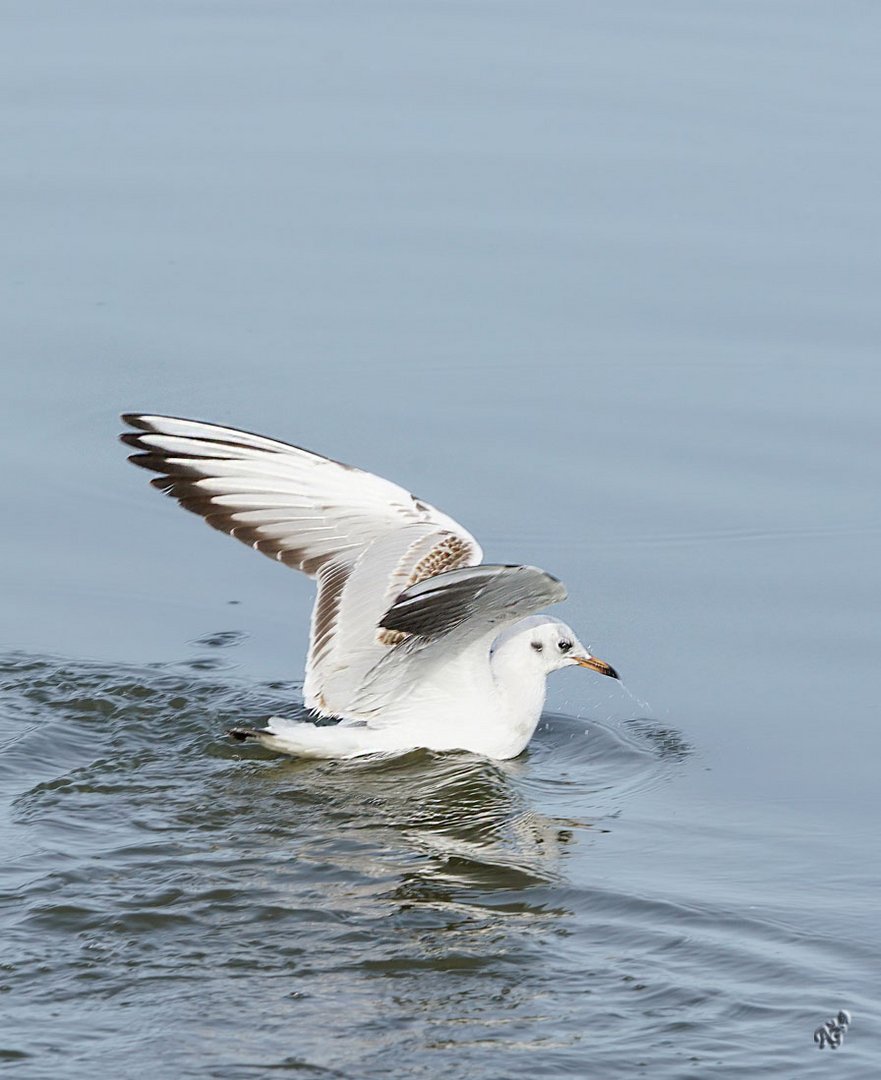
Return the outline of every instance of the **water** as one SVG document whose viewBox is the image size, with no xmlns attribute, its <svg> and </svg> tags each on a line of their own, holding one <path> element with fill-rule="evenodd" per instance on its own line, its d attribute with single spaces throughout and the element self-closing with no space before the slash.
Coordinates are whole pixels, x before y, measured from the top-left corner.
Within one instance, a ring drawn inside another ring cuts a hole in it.
<svg viewBox="0 0 881 1080">
<path fill-rule="evenodd" d="M 864 5 L 706 4 L 297 4 L 67 2 L 8 6 L 0 47 L 5 131 L 2 329 L 5 529 L 0 562 L 0 1058 L 11 1077 L 263 1077 L 277 1071 L 345 1077 L 775 1077 L 876 1076 L 879 1040 L 878 815 L 879 705 L 879 283 L 878 13 Z M 624 689 L 577 671 L 553 679 L 548 713 L 527 754 L 511 763 L 420 753 L 389 762 L 296 763 L 225 743 L 225 727 L 297 710 L 311 585 L 213 532 L 151 491 L 115 441 L 120 410 L 189 414 L 287 438 L 393 478 L 463 521 L 494 560 L 537 562 L 567 582 L 571 600 L 558 613 L 626 678 Z M 854 1015 L 841 1049 L 817 1051 L 811 1033 L 842 1007 Z"/>
</svg>

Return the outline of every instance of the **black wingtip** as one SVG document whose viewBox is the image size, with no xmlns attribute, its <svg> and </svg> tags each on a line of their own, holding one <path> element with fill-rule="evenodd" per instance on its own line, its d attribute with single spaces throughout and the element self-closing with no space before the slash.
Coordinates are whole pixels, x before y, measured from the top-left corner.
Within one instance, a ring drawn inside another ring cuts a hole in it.
<svg viewBox="0 0 881 1080">
<path fill-rule="evenodd" d="M 146 423 L 145 417 L 150 414 L 144 414 L 136 412 L 125 412 L 120 415 L 120 420 L 127 425 L 145 431 L 150 430 L 150 426 Z"/>
</svg>

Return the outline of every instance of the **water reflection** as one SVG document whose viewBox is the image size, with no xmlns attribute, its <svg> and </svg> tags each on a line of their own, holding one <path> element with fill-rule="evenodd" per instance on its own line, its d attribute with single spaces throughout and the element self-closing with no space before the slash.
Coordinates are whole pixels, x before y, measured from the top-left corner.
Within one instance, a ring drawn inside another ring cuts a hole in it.
<svg viewBox="0 0 881 1080">
<path fill-rule="evenodd" d="M 571 831 L 538 810 L 516 781 L 522 765 L 494 762 L 467 754 L 435 754 L 421 750 L 393 759 L 324 764 L 310 771 L 282 765 L 277 769 L 284 778 L 297 775 L 298 799 L 309 789 L 321 801 L 332 791 L 326 811 L 338 828 L 354 834 L 385 855 L 420 858 L 418 869 L 406 872 L 402 897 L 429 896 L 429 882 L 442 886 L 444 895 L 502 889 L 519 890 L 558 878 L 563 847 L 571 838 Z"/>
<path fill-rule="evenodd" d="M 176 898 L 149 908 L 156 919 L 160 908 L 189 914 L 188 901 L 205 893 L 205 879 L 236 897 L 234 904 L 267 912 L 282 905 L 320 907 L 309 891 L 319 881 L 328 901 L 353 917 L 388 909 L 457 907 L 540 914 L 564 910 L 557 900 L 551 905 L 544 887 L 564 881 L 568 851 L 599 834 L 627 792 L 655 781 L 660 771 L 658 746 L 674 745 L 673 733 L 652 736 L 646 721 L 639 741 L 605 727 L 557 716 L 546 717 L 527 757 L 498 763 L 471 755 L 417 751 L 403 756 L 338 762 L 309 762 L 276 757 L 259 747 L 243 752 L 217 736 L 232 723 L 290 709 L 294 687 L 275 684 L 259 688 L 195 679 L 175 665 L 138 670 L 19 656 L 5 660 L 1 673 L 17 714 L 32 717 L 4 758 L 10 781 L 31 775 L 31 785 L 13 795 L 14 823 L 29 830 L 31 848 L 44 842 L 47 855 L 26 868 L 48 870 L 47 892 L 77 898 L 85 882 L 79 868 L 69 879 L 53 850 L 102 860 L 90 875 L 89 925 L 102 914 L 102 893 L 108 910 L 120 911 L 118 876 L 144 882 L 144 895 L 169 897 L 168 878 L 176 873 Z M 125 903 L 124 925 L 137 916 Z M 169 865 L 170 849 L 177 853 L 176 866 Z"/>
<path fill-rule="evenodd" d="M 645 719 L 619 728 L 557 715 L 546 716 L 528 753 L 516 761 L 494 762 L 471 755 L 426 752 L 345 762 L 298 761 L 228 744 L 220 734 L 232 724 L 292 710 L 297 688 L 282 683 L 259 687 L 192 673 L 178 664 L 138 669 L 20 656 L 0 659 L 1 717 L 16 735 L 3 761 L 10 821 L 1 838 L 14 855 L 5 866 L 6 893 L 15 900 L 16 918 L 3 926 L 9 964 L 4 977 L 23 1016 L 42 1004 L 90 1008 L 99 993 L 110 1025 L 120 1022 L 113 1009 L 137 996 L 139 1015 L 202 1015 L 207 994 L 224 1028 L 249 1035 L 227 1055 L 231 1062 L 275 1044 L 279 1062 L 290 1030 L 312 1031 L 360 1045 L 377 1038 L 390 1056 L 406 1035 L 388 1023 L 389 999 L 398 997 L 433 1026 L 444 1045 L 480 1048 L 484 1024 L 516 1023 L 519 1045 L 546 1050 L 548 1026 L 543 1003 L 551 992 L 563 1003 L 563 1023 L 580 1032 L 591 993 L 619 1000 L 636 986 L 627 950 L 667 948 L 669 912 L 613 887 L 570 883 L 576 864 L 583 879 L 592 853 L 631 795 L 663 780 L 686 749 L 675 732 Z M 345 1002 L 344 1015 L 328 1016 L 327 1001 Z M 554 986 L 548 982 L 548 955 L 554 956 Z"/>
</svg>

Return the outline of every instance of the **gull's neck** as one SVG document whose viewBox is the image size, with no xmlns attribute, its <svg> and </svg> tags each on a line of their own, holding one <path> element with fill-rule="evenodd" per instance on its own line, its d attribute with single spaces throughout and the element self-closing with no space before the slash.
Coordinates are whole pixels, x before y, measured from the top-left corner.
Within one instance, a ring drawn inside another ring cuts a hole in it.
<svg viewBox="0 0 881 1080">
<path fill-rule="evenodd" d="M 546 675 L 524 661 L 522 639 L 508 638 L 495 645 L 491 655 L 490 665 L 497 694 L 502 704 L 506 721 L 505 727 L 510 730 L 512 742 L 523 743 L 513 756 L 524 748 L 531 738 L 539 721 L 544 704 L 546 691 Z"/>
</svg>

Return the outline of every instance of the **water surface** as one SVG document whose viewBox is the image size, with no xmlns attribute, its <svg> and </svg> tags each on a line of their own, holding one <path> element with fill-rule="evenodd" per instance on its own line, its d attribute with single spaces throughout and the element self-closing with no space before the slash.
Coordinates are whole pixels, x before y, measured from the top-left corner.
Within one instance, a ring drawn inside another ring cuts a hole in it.
<svg viewBox="0 0 881 1080">
<path fill-rule="evenodd" d="M 9 6 L 1 45 L 4 241 L 0 247 L 5 529 L 0 548 L 0 889 L 0 1050 L 9 1076 L 263 1077 L 276 1070 L 342 1077 L 741 1077 L 875 1076 L 879 1042 L 878 813 L 881 374 L 877 13 L 871 5 L 531 3 L 212 4 L 71 0 Z M 538 563 L 568 583 L 570 600 L 558 613 L 626 678 L 624 689 L 576 671 L 553 679 L 547 717 L 527 754 L 511 764 L 419 753 L 388 762 L 297 763 L 226 745 L 225 727 L 298 711 L 311 584 L 216 534 L 150 490 L 115 440 L 120 410 L 192 415 L 279 436 L 391 477 L 458 518 L 482 540 L 488 560 Z M 842 1007 L 855 1017 L 841 1050 L 817 1052 L 811 1032 Z"/>
</svg>

